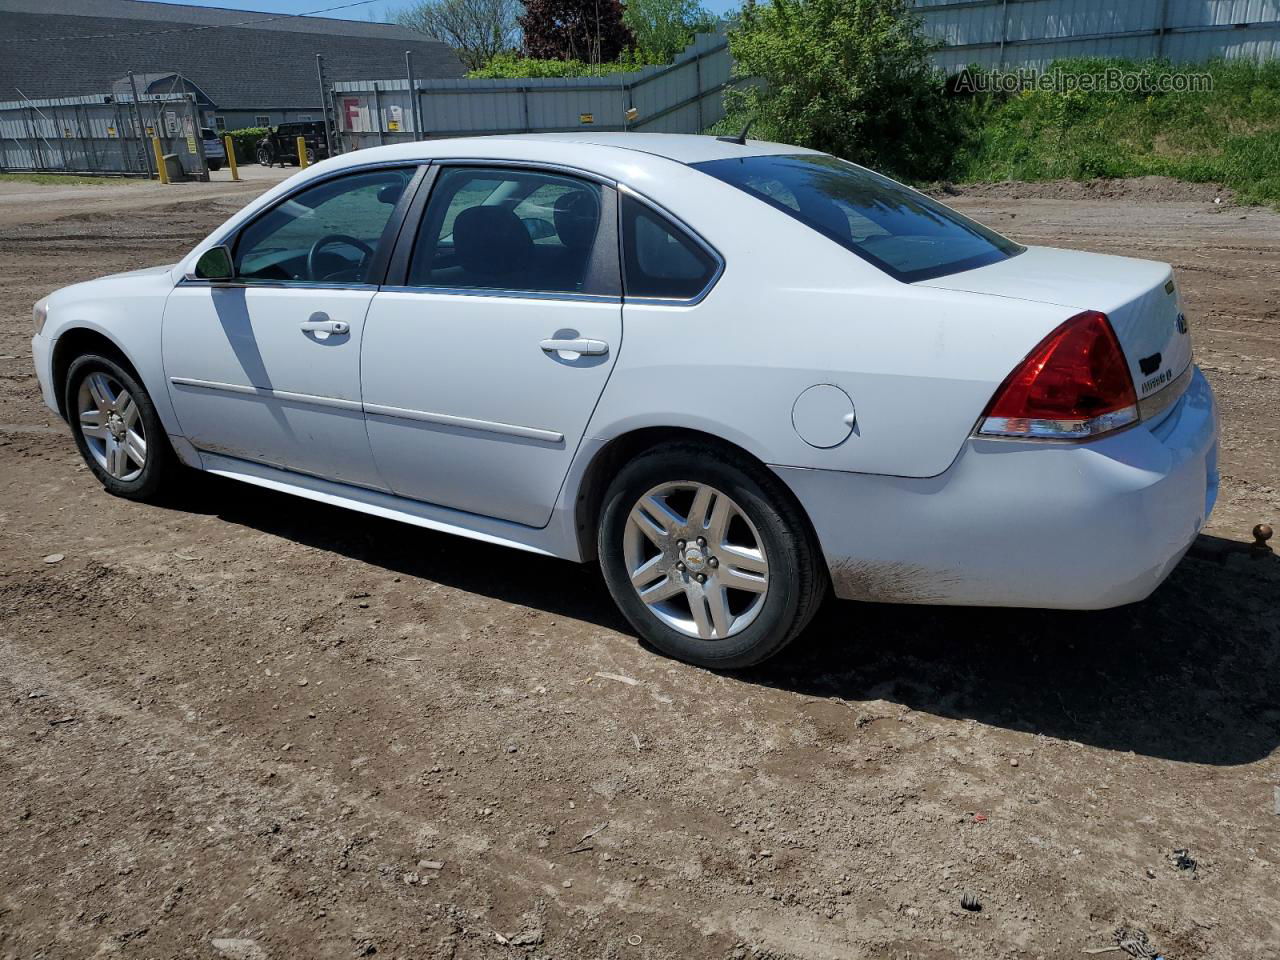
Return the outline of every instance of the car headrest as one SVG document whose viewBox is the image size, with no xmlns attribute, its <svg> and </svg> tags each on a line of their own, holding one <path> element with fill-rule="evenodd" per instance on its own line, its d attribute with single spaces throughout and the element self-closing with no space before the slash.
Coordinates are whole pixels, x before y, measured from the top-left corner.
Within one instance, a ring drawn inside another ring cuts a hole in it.
<svg viewBox="0 0 1280 960">
<path fill-rule="evenodd" d="M 580 251 L 584 250 L 594 242 L 600 218 L 599 202 L 596 196 L 588 190 L 574 190 L 560 195 L 555 201 L 554 210 L 554 222 L 558 236 L 565 247 L 571 250 Z"/>
<path fill-rule="evenodd" d="M 458 262 L 467 272 L 489 277 L 502 277 L 515 274 L 527 268 L 532 257 L 533 242 L 521 220 L 510 210 L 497 206 L 475 206 L 462 211 L 456 218 L 453 228 L 454 247 Z"/>
</svg>

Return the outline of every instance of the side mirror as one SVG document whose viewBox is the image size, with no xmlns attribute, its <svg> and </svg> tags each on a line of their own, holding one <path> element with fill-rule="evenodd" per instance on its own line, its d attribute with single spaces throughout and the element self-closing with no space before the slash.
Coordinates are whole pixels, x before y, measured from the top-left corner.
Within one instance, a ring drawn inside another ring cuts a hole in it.
<svg viewBox="0 0 1280 960">
<path fill-rule="evenodd" d="M 194 279 L 211 280 L 229 280 L 235 278 L 234 266 L 229 248 L 224 245 L 218 245 L 207 250 L 200 256 L 190 277 Z"/>
</svg>

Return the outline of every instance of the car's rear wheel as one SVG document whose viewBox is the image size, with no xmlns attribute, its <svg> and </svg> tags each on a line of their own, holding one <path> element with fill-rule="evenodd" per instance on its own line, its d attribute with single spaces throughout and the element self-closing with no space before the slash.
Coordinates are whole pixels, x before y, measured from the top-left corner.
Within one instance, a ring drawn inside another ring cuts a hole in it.
<svg viewBox="0 0 1280 960">
<path fill-rule="evenodd" d="M 133 375 L 113 359 L 101 355 L 87 354 L 74 360 L 68 372 L 65 394 L 65 408 L 77 446 L 86 463 L 110 493 L 129 499 L 150 500 L 159 495 L 177 466 L 177 462 L 149 395 Z"/>
<path fill-rule="evenodd" d="M 599 559 L 610 591 L 626 618 L 646 641 L 668 655 L 706 667 L 731 670 L 756 664 L 777 653 L 805 628 L 824 596 L 826 581 L 819 552 L 804 517 L 780 483 L 757 464 L 733 450 L 681 442 L 651 449 L 626 465 L 615 478 L 605 496 L 599 531 Z"/>
<path fill-rule="evenodd" d="M 222 168 L 223 164 L 222 160 L 208 160 L 208 166 L 211 171 L 218 171 Z"/>
</svg>

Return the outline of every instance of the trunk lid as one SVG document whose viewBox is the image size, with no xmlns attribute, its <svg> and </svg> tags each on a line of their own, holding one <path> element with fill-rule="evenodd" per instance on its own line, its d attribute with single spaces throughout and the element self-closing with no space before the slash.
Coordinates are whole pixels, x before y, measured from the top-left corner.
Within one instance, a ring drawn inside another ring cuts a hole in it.
<svg viewBox="0 0 1280 960">
<path fill-rule="evenodd" d="M 1095 310 L 1106 313 L 1124 352 L 1140 403 L 1176 381 L 1192 362 L 1191 342 L 1180 296 L 1169 265 L 1153 261 L 1034 246 L 1018 256 L 977 269 L 921 282 L 917 285 L 1058 305 L 1078 311 Z"/>
</svg>

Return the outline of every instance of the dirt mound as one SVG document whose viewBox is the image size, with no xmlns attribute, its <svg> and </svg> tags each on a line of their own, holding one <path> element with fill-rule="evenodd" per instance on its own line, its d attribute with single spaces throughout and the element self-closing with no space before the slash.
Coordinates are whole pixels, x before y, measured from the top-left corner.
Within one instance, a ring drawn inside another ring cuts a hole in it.
<svg viewBox="0 0 1280 960">
<path fill-rule="evenodd" d="M 1190 183 L 1163 176 L 1149 176 L 1138 178 L 1114 179 L 1097 179 L 1085 181 L 1062 180 L 1038 182 L 1011 181 L 957 185 L 946 183 L 937 184 L 925 190 L 927 194 L 942 199 L 959 196 L 978 198 L 1022 200 L 1049 199 L 1072 200 L 1129 200 L 1155 203 L 1172 202 L 1212 203 L 1219 199 L 1225 205 L 1234 202 L 1235 192 L 1212 183 Z"/>
</svg>

